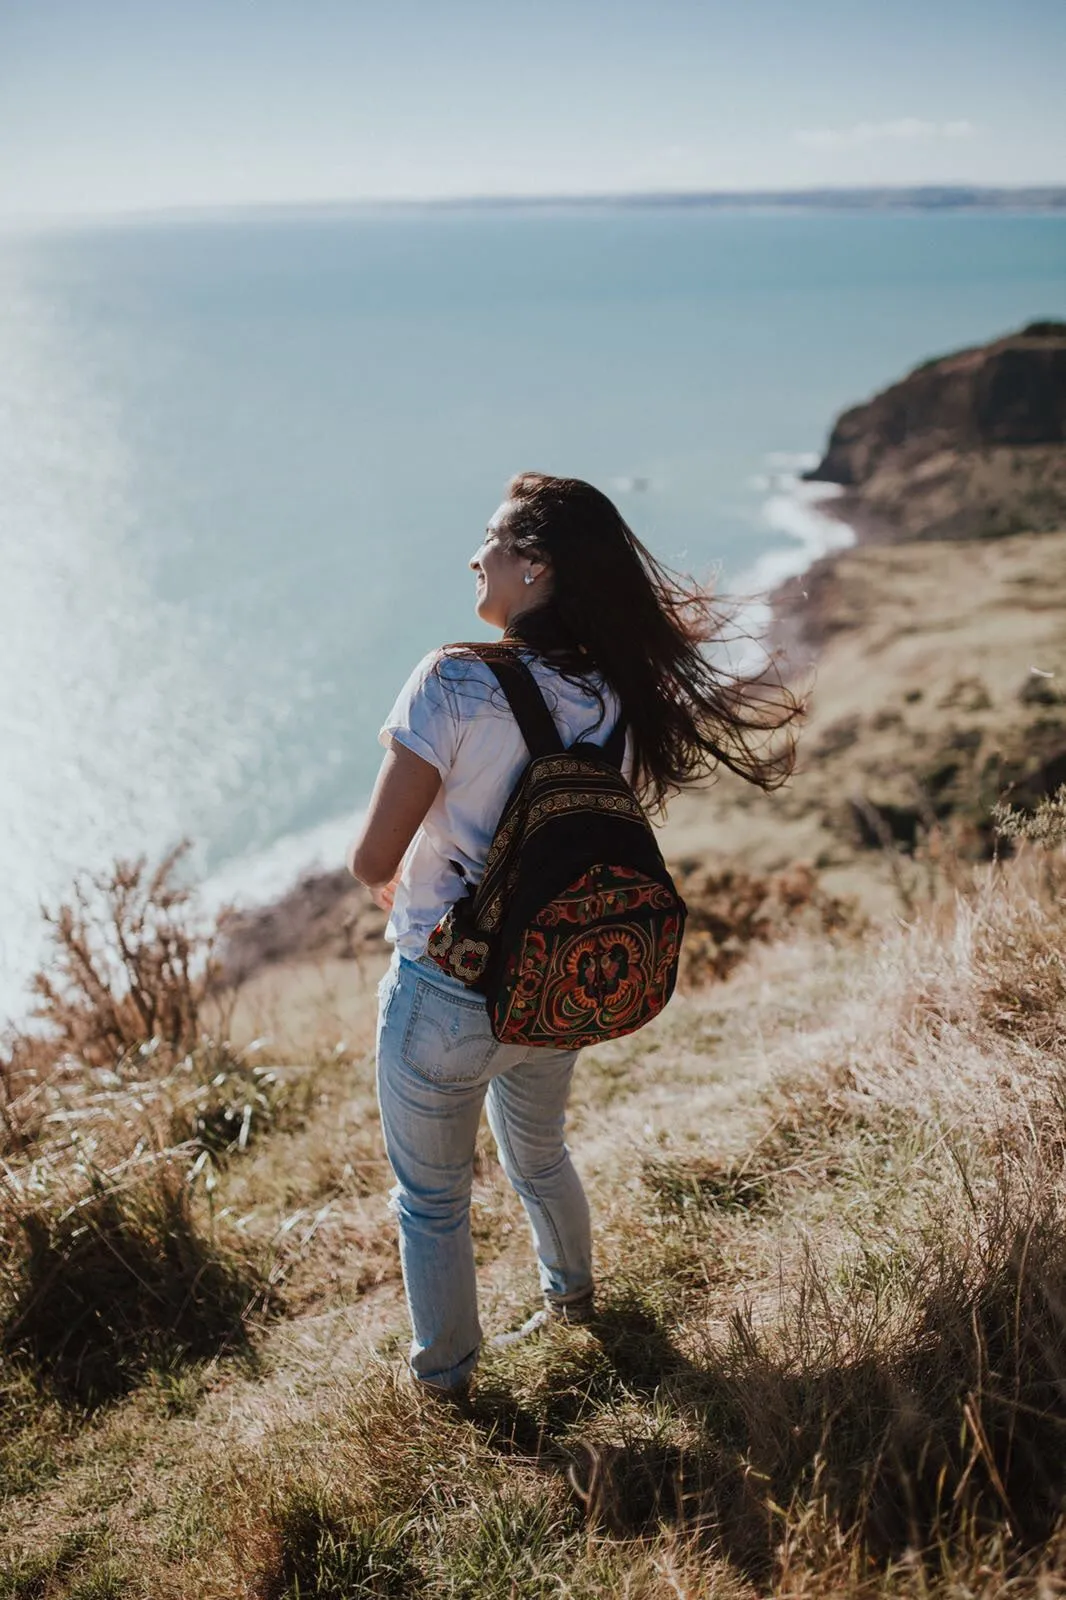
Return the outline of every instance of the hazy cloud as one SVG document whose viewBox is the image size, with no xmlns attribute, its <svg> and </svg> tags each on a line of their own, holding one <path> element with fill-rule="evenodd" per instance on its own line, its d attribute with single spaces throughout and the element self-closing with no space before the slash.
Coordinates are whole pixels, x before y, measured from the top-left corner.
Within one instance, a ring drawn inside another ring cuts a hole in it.
<svg viewBox="0 0 1066 1600">
<path fill-rule="evenodd" d="M 903 118 L 882 122 L 860 122 L 844 128 L 797 129 L 793 135 L 795 141 L 808 147 L 823 149 L 855 147 L 880 142 L 925 142 L 944 139 L 953 140 L 972 137 L 976 132 L 975 124 L 965 119 L 937 122 L 916 118 Z"/>
</svg>

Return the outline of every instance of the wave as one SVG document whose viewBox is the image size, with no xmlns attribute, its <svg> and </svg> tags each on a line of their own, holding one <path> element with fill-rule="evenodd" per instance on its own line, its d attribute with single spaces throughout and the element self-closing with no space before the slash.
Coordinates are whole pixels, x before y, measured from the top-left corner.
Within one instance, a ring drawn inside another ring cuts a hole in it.
<svg viewBox="0 0 1066 1600">
<path fill-rule="evenodd" d="M 784 537 L 786 542 L 767 551 L 739 574 L 732 588 L 741 599 L 737 615 L 737 626 L 747 635 L 724 653 L 732 671 L 753 675 L 767 665 L 767 650 L 759 641 L 766 638 L 774 615 L 769 594 L 788 578 L 798 576 L 822 556 L 850 546 L 856 542 L 855 531 L 845 522 L 818 509 L 844 492 L 839 485 L 803 481 L 800 475 L 818 462 L 818 455 L 795 452 L 773 452 L 765 457 L 766 470 L 753 480 L 753 486 L 769 493 L 759 512 L 760 525 Z"/>
<path fill-rule="evenodd" d="M 764 524 L 792 541 L 780 549 L 768 551 L 756 561 L 744 577 L 744 585 L 753 589 L 773 588 L 787 578 L 799 574 L 821 556 L 854 544 L 855 532 L 848 524 L 821 511 L 819 506 L 844 492 L 839 486 L 807 483 L 796 478 L 768 498 L 761 511 Z"/>
</svg>

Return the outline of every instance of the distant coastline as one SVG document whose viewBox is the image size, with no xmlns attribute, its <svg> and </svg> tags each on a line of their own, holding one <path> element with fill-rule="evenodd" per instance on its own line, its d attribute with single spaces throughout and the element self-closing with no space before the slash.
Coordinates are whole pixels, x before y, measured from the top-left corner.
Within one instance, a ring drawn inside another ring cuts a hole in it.
<svg viewBox="0 0 1066 1600">
<path fill-rule="evenodd" d="M 0 231 L 16 230 L 22 226 L 59 227 L 261 219 L 273 220 L 452 212 L 518 212 L 681 209 L 730 211 L 815 212 L 837 211 L 887 213 L 913 212 L 984 213 L 1010 212 L 1059 214 L 1066 211 L 1066 185 L 1028 185 L 1004 187 L 951 184 L 933 184 L 916 186 L 820 187 L 797 189 L 721 190 L 652 190 L 563 194 L 515 194 L 393 198 L 343 198 L 307 201 L 267 201 L 238 206 L 171 207 L 102 213 L 74 213 L 0 217 Z"/>
<path fill-rule="evenodd" d="M 627 208 L 687 207 L 712 209 L 921 210 L 1066 210 L 1066 186 L 991 187 L 962 185 L 927 185 L 921 186 L 843 187 L 823 186 L 809 189 L 650 191 L 570 195 L 461 197 L 428 201 L 390 202 L 397 205 L 431 206 L 436 209 L 475 207 L 479 209 L 605 206 Z"/>
</svg>

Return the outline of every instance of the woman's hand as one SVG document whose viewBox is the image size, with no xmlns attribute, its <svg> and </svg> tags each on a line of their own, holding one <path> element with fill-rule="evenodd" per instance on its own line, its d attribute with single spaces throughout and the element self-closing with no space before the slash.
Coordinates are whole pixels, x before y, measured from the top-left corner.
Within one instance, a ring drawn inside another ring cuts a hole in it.
<svg viewBox="0 0 1066 1600">
<path fill-rule="evenodd" d="M 390 913 L 393 907 L 395 894 L 400 878 L 400 873 L 398 872 L 388 884 L 370 887 L 370 892 L 373 902 L 381 909 Z"/>
</svg>

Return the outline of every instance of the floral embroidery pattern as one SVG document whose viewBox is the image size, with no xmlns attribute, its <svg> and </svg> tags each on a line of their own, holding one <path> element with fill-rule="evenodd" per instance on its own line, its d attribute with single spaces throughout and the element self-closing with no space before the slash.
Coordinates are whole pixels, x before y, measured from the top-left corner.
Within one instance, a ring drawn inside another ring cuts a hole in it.
<svg viewBox="0 0 1066 1600">
<path fill-rule="evenodd" d="M 575 1049 L 635 1030 L 662 1009 L 671 993 L 681 937 L 681 922 L 676 900 L 663 885 L 628 869 L 602 866 L 592 869 L 542 910 L 509 961 L 501 981 L 495 1033 L 507 1042 Z"/>
</svg>

